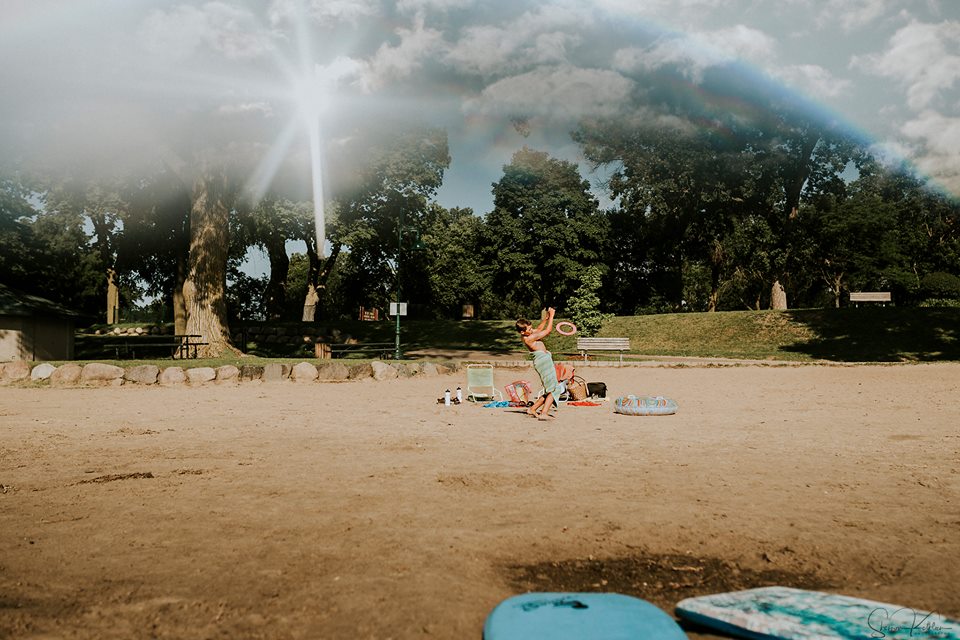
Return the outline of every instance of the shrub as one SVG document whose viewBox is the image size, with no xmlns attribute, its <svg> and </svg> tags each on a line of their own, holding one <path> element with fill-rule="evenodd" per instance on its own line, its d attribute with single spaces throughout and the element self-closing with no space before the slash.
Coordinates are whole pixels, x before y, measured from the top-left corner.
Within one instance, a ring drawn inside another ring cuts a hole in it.
<svg viewBox="0 0 960 640">
<path fill-rule="evenodd" d="M 960 299 L 928 298 L 920 302 L 919 307 L 937 307 L 960 308 Z"/>
<path fill-rule="evenodd" d="M 567 311 L 571 319 L 577 327 L 580 334 L 584 336 L 593 336 L 601 327 L 604 321 L 611 316 L 600 312 L 600 300 L 598 292 L 601 287 L 601 269 L 594 264 L 585 269 L 581 276 L 581 285 L 567 303 Z"/>
<path fill-rule="evenodd" d="M 934 272 L 924 276 L 921 280 L 920 287 L 923 298 L 930 299 L 960 299 L 960 278 L 949 273 L 943 272 Z"/>
</svg>

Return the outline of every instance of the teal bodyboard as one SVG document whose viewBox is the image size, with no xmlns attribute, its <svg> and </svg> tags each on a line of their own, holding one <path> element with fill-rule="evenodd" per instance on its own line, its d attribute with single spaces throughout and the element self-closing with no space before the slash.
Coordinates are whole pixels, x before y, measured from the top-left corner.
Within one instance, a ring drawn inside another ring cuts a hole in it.
<svg viewBox="0 0 960 640">
<path fill-rule="evenodd" d="M 674 619 L 662 610 L 644 600 L 616 593 L 528 593 L 503 600 L 489 615 L 484 626 L 483 640 L 631 640 L 686 640 L 686 636 Z"/>
<path fill-rule="evenodd" d="M 754 589 L 685 599 L 676 605 L 676 614 L 683 620 L 736 637 L 752 640 L 811 640 L 815 639 L 860 640 L 883 638 L 890 640 L 960 640 L 960 623 L 938 614 L 902 606 L 840 595 L 782 587 L 766 587 Z"/>
</svg>

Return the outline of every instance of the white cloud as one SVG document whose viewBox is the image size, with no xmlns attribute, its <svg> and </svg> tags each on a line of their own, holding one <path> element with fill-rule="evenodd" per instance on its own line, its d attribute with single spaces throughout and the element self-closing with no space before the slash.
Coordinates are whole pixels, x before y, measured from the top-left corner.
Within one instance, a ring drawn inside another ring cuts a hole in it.
<svg viewBox="0 0 960 640">
<path fill-rule="evenodd" d="M 422 18 L 418 18 L 411 30 L 403 28 L 395 30 L 401 41 L 395 47 L 385 43 L 377 51 L 370 61 L 361 81 L 362 87 L 368 91 L 374 91 L 395 81 L 404 79 L 420 68 L 426 60 L 433 58 L 446 49 L 442 32 L 425 27 Z"/>
<path fill-rule="evenodd" d="M 732 5 L 734 0 L 645 0 L 641 2 L 634 0 L 593 0 L 593 5 L 612 15 L 644 19 L 667 20 L 673 25 L 682 28 L 686 28 L 694 24 L 702 24 L 705 16 L 718 9 Z"/>
<path fill-rule="evenodd" d="M 891 13 L 891 9 L 898 9 L 896 0 L 830 0 L 818 15 L 817 22 L 822 26 L 838 24 L 846 31 L 851 31 L 865 26 L 877 21 Z"/>
<path fill-rule="evenodd" d="M 775 55 L 776 41 L 761 31 L 741 25 L 737 25 L 730 28 L 694 34 L 663 37 L 647 49 L 632 47 L 624 48 L 614 52 L 613 67 L 625 72 L 643 69 L 654 69 L 669 64 L 677 64 L 688 67 L 690 74 L 697 78 L 706 68 L 739 60 L 758 62 L 768 61 Z"/>
<path fill-rule="evenodd" d="M 340 83 L 345 80 L 356 78 L 363 72 L 364 67 L 363 63 L 353 58 L 346 56 L 338 56 L 330 62 L 322 65 L 318 64 L 315 67 L 315 76 L 322 85 L 335 85 Z"/>
<path fill-rule="evenodd" d="M 398 0 L 396 7 L 402 12 L 419 13 L 425 11 L 438 11 L 443 12 L 451 9 L 464 8 L 474 4 L 474 0 Z"/>
<path fill-rule="evenodd" d="M 759 30 L 739 24 L 729 28 L 698 34 L 697 38 L 722 54 L 731 58 L 736 58 L 758 63 L 769 59 L 776 53 L 776 40 Z"/>
<path fill-rule="evenodd" d="M 231 59 L 248 59 L 258 57 L 270 51 L 272 46 L 270 33 L 260 28 L 253 14 L 248 10 L 221 2 L 209 2 L 198 7 L 186 5 L 180 5 L 168 10 L 156 10 L 146 17 L 140 29 L 141 40 L 149 51 L 174 59 L 185 59 L 205 48 L 219 53 Z"/>
<path fill-rule="evenodd" d="M 522 14 L 504 26 L 492 25 L 479 25 L 466 28 L 458 42 L 451 48 L 446 57 L 446 62 L 459 72 L 488 76 L 514 72 L 540 64 L 557 64 L 566 62 L 569 49 L 581 41 L 578 33 L 591 19 L 588 12 L 578 8 L 553 6 Z"/>
<path fill-rule="evenodd" d="M 539 115 L 560 120 L 591 115 L 597 116 L 614 115 L 629 101 L 634 82 L 610 70 L 584 69 L 566 66 L 539 69 L 500 80 L 486 87 L 479 97 L 466 102 L 464 108 L 467 113 L 490 115 L 523 116 Z"/>
<path fill-rule="evenodd" d="M 227 104 L 223 105 L 218 109 L 219 113 L 226 115 L 242 115 L 254 113 L 269 117 L 273 116 L 273 108 L 269 103 L 261 101 L 253 102 Z"/>
<path fill-rule="evenodd" d="M 380 7 L 378 0 L 310 0 L 309 5 L 305 5 L 305 0 L 273 0 L 268 12 L 272 23 L 276 24 L 285 20 L 294 21 L 303 19 L 304 11 L 316 22 L 324 26 L 335 26 L 342 23 L 356 24 L 365 19 L 379 15 Z"/>
<path fill-rule="evenodd" d="M 890 40 L 890 47 L 881 54 L 854 58 L 852 65 L 894 80 L 906 87 L 908 106 L 914 110 L 921 110 L 932 105 L 941 94 L 960 82 L 960 21 L 947 21 L 936 24 L 919 23 L 915 21 L 897 31 Z"/>
<path fill-rule="evenodd" d="M 915 118 L 905 123 L 901 128 L 901 132 L 916 145 L 912 155 L 915 163 L 923 172 L 932 177 L 955 193 L 960 193 L 960 138 L 960 117 L 949 117 L 931 110 L 925 110 Z"/>
<path fill-rule="evenodd" d="M 836 97 L 846 92 L 850 87 L 850 81 L 835 76 L 828 70 L 818 65 L 790 65 L 774 72 L 781 78 L 793 86 L 818 98 Z"/>
</svg>

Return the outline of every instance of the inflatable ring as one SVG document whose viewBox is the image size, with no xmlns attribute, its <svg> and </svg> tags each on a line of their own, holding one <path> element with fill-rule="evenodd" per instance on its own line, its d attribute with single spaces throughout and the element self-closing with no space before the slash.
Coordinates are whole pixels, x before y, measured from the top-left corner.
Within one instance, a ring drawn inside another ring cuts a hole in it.
<svg viewBox="0 0 960 640">
<path fill-rule="evenodd" d="M 621 414 L 642 416 L 651 415 L 671 415 L 677 412 L 678 407 L 676 401 L 660 396 L 654 397 L 629 395 L 629 396 L 617 398 L 614 405 L 614 412 Z"/>
<path fill-rule="evenodd" d="M 569 336 L 575 334 L 577 330 L 576 326 L 572 322 L 566 321 L 563 321 L 556 323 L 555 328 L 558 333 L 565 336 Z M 571 328 L 569 330 L 565 330 L 560 327 L 567 325 Z"/>
</svg>

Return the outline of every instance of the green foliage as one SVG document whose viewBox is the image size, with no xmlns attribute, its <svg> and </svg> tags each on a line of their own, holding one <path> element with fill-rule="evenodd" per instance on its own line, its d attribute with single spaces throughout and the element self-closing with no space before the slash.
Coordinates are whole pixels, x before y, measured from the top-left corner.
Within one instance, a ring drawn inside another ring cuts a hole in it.
<svg viewBox="0 0 960 640">
<path fill-rule="evenodd" d="M 493 187 L 495 209 L 487 216 L 482 247 L 491 289 L 500 301 L 500 313 L 504 315 L 532 315 L 548 305 L 561 308 L 577 286 L 576 276 L 585 266 L 598 262 L 608 225 L 589 189 L 589 183 L 581 178 L 576 165 L 524 147 L 513 155 L 512 162 L 504 167 L 504 175 Z"/>
<path fill-rule="evenodd" d="M 3 249 L 0 253 L 0 281 L 23 291 L 30 291 L 30 285 L 34 277 L 34 270 L 37 266 L 40 247 L 31 227 L 31 221 L 38 213 L 28 201 L 29 192 L 17 177 L 0 176 L 0 245 Z"/>
<path fill-rule="evenodd" d="M 341 225 L 335 240 L 350 246 L 344 269 L 349 274 L 351 286 L 344 290 L 344 304 L 355 311 L 359 306 L 384 308 L 396 297 L 398 283 L 404 299 L 422 298 L 430 288 L 423 270 L 414 268 L 410 253 L 417 235 L 423 236 L 429 223 L 428 202 L 442 183 L 443 175 L 450 161 L 445 131 L 436 129 L 416 129 L 392 133 L 386 140 L 373 143 L 361 139 L 353 153 L 362 159 L 362 166 L 352 188 L 338 196 Z"/>
<path fill-rule="evenodd" d="M 594 336 L 600 329 L 604 322 L 613 315 L 601 313 L 599 292 L 602 285 L 602 268 L 598 265 L 590 265 L 581 272 L 580 285 L 568 302 L 566 312 L 578 329 L 578 333 L 584 336 Z"/>
<path fill-rule="evenodd" d="M 960 298 L 943 299 L 933 298 L 929 298 L 921 301 L 918 306 L 923 307 L 960 308 Z"/>
<path fill-rule="evenodd" d="M 186 275 L 189 244 L 191 199 L 186 187 L 174 173 L 165 169 L 158 168 L 132 181 L 122 189 L 123 209 L 123 231 L 117 241 L 117 270 L 121 274 L 142 284 L 146 294 L 162 298 L 171 306 L 174 290 Z"/>
<path fill-rule="evenodd" d="M 464 304 L 473 304 L 477 312 L 486 306 L 485 296 L 489 289 L 489 274 L 483 267 L 481 260 L 481 246 L 483 221 L 469 209 L 446 209 L 433 203 L 428 209 L 423 232 L 420 238 L 422 248 L 414 253 L 406 263 L 413 272 L 415 279 L 426 285 L 418 292 L 414 292 L 418 301 L 425 306 L 426 312 L 420 317 L 459 318 Z"/>
<path fill-rule="evenodd" d="M 920 290 L 925 299 L 948 299 L 953 300 L 960 299 L 960 278 L 952 274 L 943 272 L 935 272 L 925 275 L 920 282 Z"/>
<path fill-rule="evenodd" d="M 85 230 L 85 219 L 83 209 L 76 206 L 68 206 L 55 198 L 45 199 L 46 192 L 39 181 L 29 184 L 18 177 L 0 177 L 0 240 L 4 249 L 0 252 L 0 280 L 26 292 L 35 294 L 91 317 L 104 315 L 106 284 L 106 266 L 100 253 Z"/>
<path fill-rule="evenodd" d="M 230 269 L 228 277 L 229 283 L 227 290 L 227 301 L 228 317 L 232 320 L 265 320 L 267 316 L 267 307 L 265 295 L 270 276 L 253 277 L 237 269 Z"/>
</svg>

